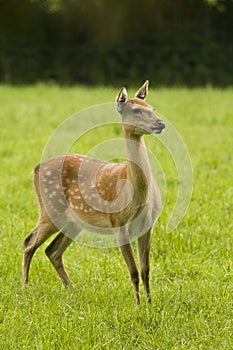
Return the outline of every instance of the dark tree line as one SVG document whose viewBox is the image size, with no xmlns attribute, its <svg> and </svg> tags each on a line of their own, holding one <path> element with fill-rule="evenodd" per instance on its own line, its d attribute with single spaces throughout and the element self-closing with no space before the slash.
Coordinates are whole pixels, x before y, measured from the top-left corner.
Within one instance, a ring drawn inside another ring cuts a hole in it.
<svg viewBox="0 0 233 350">
<path fill-rule="evenodd" d="M 184 84 L 192 86 L 209 84 L 218 85 L 228 85 L 233 83 L 233 53 L 232 32 L 233 0 L 149 0 L 145 1 L 133 0 L 0 0 L 0 81 L 15 83 L 29 83 L 40 80 L 54 80 L 62 83 L 111 84 L 118 84 L 125 81 L 135 83 L 149 77 L 158 84 Z"/>
</svg>

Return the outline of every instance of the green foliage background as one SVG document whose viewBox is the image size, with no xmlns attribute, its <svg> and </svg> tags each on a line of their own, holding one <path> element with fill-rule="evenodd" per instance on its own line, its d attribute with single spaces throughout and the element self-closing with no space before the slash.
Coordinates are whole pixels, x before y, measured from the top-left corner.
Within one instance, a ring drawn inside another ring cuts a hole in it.
<svg viewBox="0 0 233 350">
<path fill-rule="evenodd" d="M 46 81 L 51 80 L 63 83 L 110 84 L 138 83 L 148 78 L 157 84 L 170 85 L 183 85 L 195 86 L 208 84 L 217 85 L 231 85 L 233 80 L 233 55 L 232 32 L 233 4 L 232 0 L 148 0 L 143 2 L 138 0 L 28 0 L 0 0 L 0 81 L 11 83 L 29 83 L 42 80 Z"/>
</svg>

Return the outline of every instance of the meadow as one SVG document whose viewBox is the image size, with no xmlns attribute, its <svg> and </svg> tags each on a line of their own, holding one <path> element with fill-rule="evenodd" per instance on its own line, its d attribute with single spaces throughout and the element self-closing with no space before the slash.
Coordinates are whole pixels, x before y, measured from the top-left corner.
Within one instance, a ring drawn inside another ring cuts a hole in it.
<svg viewBox="0 0 233 350">
<path fill-rule="evenodd" d="M 178 178 L 174 163 L 165 148 L 154 137 L 146 136 L 146 143 L 157 156 L 166 176 L 166 200 L 163 211 L 154 230 L 151 254 L 151 281 L 152 305 L 148 305 L 141 290 L 142 300 L 140 307 L 135 306 L 132 286 L 127 269 L 118 248 L 97 248 L 75 243 L 69 247 L 64 256 L 64 261 L 75 288 L 71 291 L 65 289 L 44 253 L 47 243 L 38 249 L 32 261 L 29 284 L 23 289 L 21 280 L 22 241 L 31 232 L 37 221 L 38 209 L 32 182 L 32 170 L 40 161 L 44 147 L 53 131 L 69 116 L 82 109 L 98 104 L 114 101 L 118 88 L 61 87 L 50 84 L 38 84 L 33 86 L 17 87 L 0 85 L 0 157 L 1 161 L 0 172 L 0 349 L 56 350 L 91 349 L 135 349 L 152 350 L 198 349 L 202 350 L 233 349 L 233 226 L 232 222 L 233 192 L 232 174 L 233 170 L 233 110 L 232 89 L 199 88 L 195 89 L 177 88 L 151 88 L 147 101 L 162 115 L 166 117 L 181 135 L 189 151 L 193 169 L 194 185 L 192 198 L 187 212 L 182 222 L 170 233 L 166 233 L 166 223 L 176 199 Z M 85 135 L 74 150 L 78 153 L 87 153 L 88 149 L 108 137 L 120 137 L 120 128 L 109 128 Z M 135 91 L 130 89 L 129 96 Z"/>
</svg>

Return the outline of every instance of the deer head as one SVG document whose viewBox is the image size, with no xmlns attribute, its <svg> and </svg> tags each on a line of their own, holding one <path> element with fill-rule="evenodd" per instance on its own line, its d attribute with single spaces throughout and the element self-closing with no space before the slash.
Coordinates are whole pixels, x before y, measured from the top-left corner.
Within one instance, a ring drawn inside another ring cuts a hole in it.
<svg viewBox="0 0 233 350">
<path fill-rule="evenodd" d="M 122 120 L 123 128 L 131 134 L 137 136 L 141 136 L 144 134 L 158 134 L 162 132 L 165 127 L 165 124 L 155 112 L 153 107 L 146 103 L 145 100 L 148 93 L 148 89 L 149 81 L 147 80 L 136 93 L 134 98 L 128 99 L 127 95 L 127 91 L 125 87 L 121 88 L 116 98 L 116 107 L 121 116 Z"/>
</svg>

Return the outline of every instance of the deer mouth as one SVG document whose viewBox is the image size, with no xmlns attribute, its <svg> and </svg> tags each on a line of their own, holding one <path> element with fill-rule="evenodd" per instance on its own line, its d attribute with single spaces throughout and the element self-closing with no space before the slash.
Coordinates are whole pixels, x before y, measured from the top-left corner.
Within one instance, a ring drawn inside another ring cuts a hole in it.
<svg viewBox="0 0 233 350">
<path fill-rule="evenodd" d="M 155 125 L 157 125 L 151 128 L 152 132 L 152 133 L 156 134 L 160 134 L 164 129 L 165 128 L 165 124 L 164 121 L 160 120 L 158 120 Z"/>
<path fill-rule="evenodd" d="M 151 133 L 154 134 L 158 134 L 162 133 L 165 127 L 161 127 L 159 128 L 155 128 L 151 129 Z"/>
</svg>

